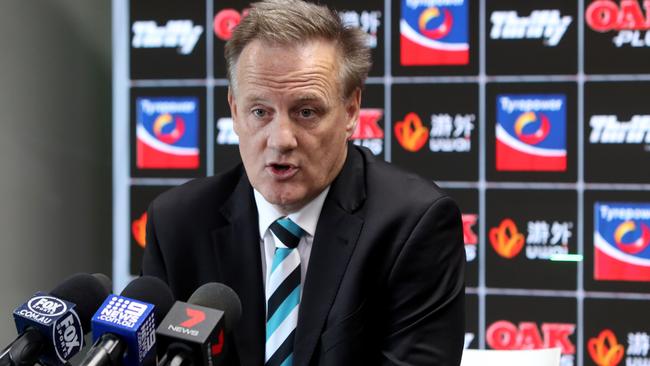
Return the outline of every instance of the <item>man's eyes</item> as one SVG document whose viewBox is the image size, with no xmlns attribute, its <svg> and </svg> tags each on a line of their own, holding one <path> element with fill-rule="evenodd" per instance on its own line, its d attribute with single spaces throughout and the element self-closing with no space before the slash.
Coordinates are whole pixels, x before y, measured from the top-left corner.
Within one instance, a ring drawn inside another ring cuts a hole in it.
<svg viewBox="0 0 650 366">
<path fill-rule="evenodd" d="M 299 116 L 302 118 L 311 118 L 315 117 L 317 113 L 316 112 L 314 109 L 306 108 L 304 108 L 299 110 Z"/>
<path fill-rule="evenodd" d="M 252 111 L 252 113 L 255 117 L 260 118 L 264 118 L 266 115 L 267 117 L 267 112 L 263 109 L 259 108 L 254 108 Z"/>
<path fill-rule="evenodd" d="M 318 117 L 322 112 L 318 109 L 313 107 L 301 107 L 297 108 L 290 112 L 292 118 L 306 120 L 312 120 Z M 256 107 L 258 108 L 250 108 L 251 113 L 255 118 L 260 119 L 267 119 L 271 117 L 271 112 L 264 108 Z"/>
</svg>

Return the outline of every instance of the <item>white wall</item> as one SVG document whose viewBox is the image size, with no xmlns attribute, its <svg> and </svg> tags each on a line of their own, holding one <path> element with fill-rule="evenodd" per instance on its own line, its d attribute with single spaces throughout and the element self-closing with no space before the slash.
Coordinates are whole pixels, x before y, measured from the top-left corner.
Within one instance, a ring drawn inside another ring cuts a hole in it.
<svg viewBox="0 0 650 366">
<path fill-rule="evenodd" d="M 111 5 L 109 0 L 1 0 L 0 8 L 0 349 L 16 336 L 10 311 L 38 290 L 48 291 L 69 274 L 77 272 L 103 272 L 110 276 L 111 264 L 111 150 L 110 27 Z"/>
</svg>

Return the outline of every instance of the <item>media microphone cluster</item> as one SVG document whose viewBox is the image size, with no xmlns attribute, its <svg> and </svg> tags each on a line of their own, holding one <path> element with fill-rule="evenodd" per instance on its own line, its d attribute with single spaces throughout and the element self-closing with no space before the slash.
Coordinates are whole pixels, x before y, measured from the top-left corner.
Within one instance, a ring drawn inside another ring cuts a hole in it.
<svg viewBox="0 0 650 366">
<path fill-rule="evenodd" d="M 32 366 L 38 363 L 45 366 L 68 366 L 71 358 L 81 352 L 84 345 L 84 334 L 91 332 L 93 342 L 79 366 L 153 366 L 157 365 L 192 366 L 216 366 L 221 365 L 227 351 L 229 333 L 241 316 L 241 306 L 238 296 L 227 286 L 217 283 L 208 283 L 198 288 L 187 302 L 175 301 L 173 294 L 165 282 L 155 277 L 144 276 L 134 279 L 119 295 L 111 294 L 112 281 L 103 274 L 75 274 L 48 293 L 38 292 L 13 311 L 18 337 L 0 353 L 0 366 Z"/>
</svg>

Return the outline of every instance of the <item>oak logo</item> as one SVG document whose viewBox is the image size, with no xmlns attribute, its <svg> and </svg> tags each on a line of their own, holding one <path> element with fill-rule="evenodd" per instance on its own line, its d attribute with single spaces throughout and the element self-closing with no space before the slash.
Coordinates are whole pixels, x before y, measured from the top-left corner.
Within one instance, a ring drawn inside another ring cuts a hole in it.
<svg viewBox="0 0 650 366">
<path fill-rule="evenodd" d="M 588 351 L 591 358 L 598 366 L 615 366 L 619 364 L 623 357 L 625 352 L 623 345 L 619 344 L 615 334 L 609 329 L 604 329 L 598 336 L 590 339 L 587 344 Z"/>
<path fill-rule="evenodd" d="M 516 225 L 512 219 L 508 218 L 502 220 L 499 226 L 490 230 L 489 237 L 490 242 L 494 250 L 502 257 L 510 259 L 519 254 L 523 247 L 525 242 L 524 235 L 520 233 Z"/>
<path fill-rule="evenodd" d="M 562 358 L 561 365 L 573 365 L 576 348 L 570 338 L 575 333 L 575 324 L 563 323 L 543 323 L 538 327 L 537 323 L 533 322 L 521 322 L 517 325 L 505 320 L 499 320 L 490 325 L 487 329 L 486 334 L 486 341 L 489 347 L 496 350 L 519 350 L 552 348 L 557 347 L 561 348 Z"/>
<path fill-rule="evenodd" d="M 590 3 L 585 12 L 585 20 L 588 26 L 594 31 L 602 33 L 606 33 L 612 31 L 618 31 L 618 33 L 612 40 L 616 47 L 621 47 L 625 45 L 632 47 L 650 47 L 650 4 L 650 0 L 643 0 L 643 7 L 645 10 L 645 17 L 639 0 L 621 0 L 619 4 L 611 0 L 597 0 Z"/>
<path fill-rule="evenodd" d="M 395 135 L 400 145 L 406 150 L 412 152 L 419 151 L 425 144 L 429 136 L 429 129 L 424 126 L 419 116 L 415 113 L 411 112 L 406 115 L 403 121 L 396 122 L 394 129 Z"/>
</svg>

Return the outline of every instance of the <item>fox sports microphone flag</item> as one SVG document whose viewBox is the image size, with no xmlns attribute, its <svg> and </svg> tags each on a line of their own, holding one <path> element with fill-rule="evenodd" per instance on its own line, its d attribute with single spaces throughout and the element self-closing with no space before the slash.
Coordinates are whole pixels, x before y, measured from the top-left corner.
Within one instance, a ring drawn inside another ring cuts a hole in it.
<svg viewBox="0 0 650 366">
<path fill-rule="evenodd" d="M 48 365 L 63 365 L 83 347 L 83 331 L 80 318 L 75 311 L 75 304 L 38 291 L 31 299 L 14 310 L 14 316 L 17 330 L 19 334 L 25 333 L 31 329 L 35 329 L 41 334 L 52 338 L 53 342 L 49 342 L 40 358 L 40 363 Z"/>
<path fill-rule="evenodd" d="M 83 334 L 89 331 L 91 317 L 108 294 L 112 285 L 110 280 L 105 275 L 97 274 L 77 273 L 67 278 L 48 293 L 37 293 L 25 303 L 14 310 L 15 323 L 19 335 L 5 350 L 0 357 L 0 365 L 31 365 L 37 362 L 43 365 L 52 366 L 63 365 L 83 347 Z"/>
</svg>

